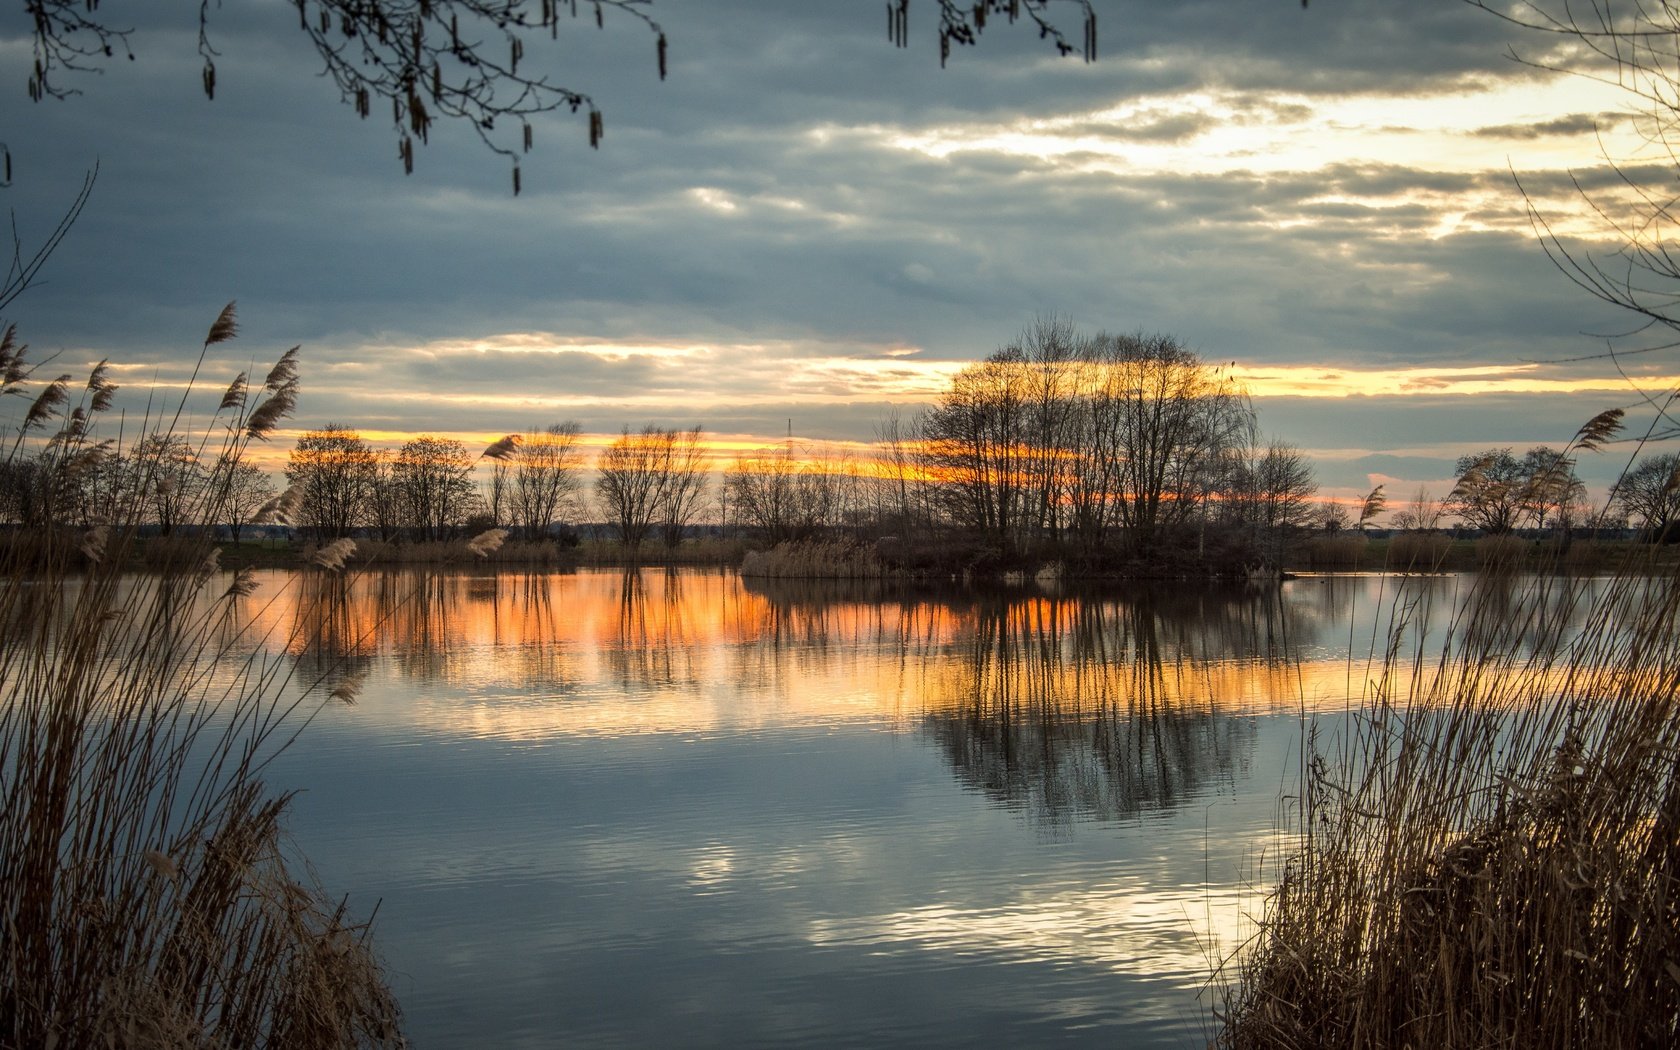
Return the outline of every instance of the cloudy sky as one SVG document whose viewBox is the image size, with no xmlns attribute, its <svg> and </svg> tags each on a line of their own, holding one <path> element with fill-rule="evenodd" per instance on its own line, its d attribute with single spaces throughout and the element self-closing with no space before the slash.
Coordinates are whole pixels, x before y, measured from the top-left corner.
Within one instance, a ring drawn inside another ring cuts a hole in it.
<svg viewBox="0 0 1680 1050">
<path fill-rule="evenodd" d="M 509 166 L 461 126 L 439 128 L 405 178 L 389 125 L 343 106 L 298 25 L 292 0 L 240 0 L 213 11 L 217 98 L 203 97 L 195 4 L 107 0 L 100 15 L 136 33 L 103 73 L 60 80 L 81 96 L 32 104 L 23 90 L 31 55 L 21 3 L 0 5 L 0 139 L 12 154 L 13 184 L 0 192 L 26 246 L 45 236 L 95 162 L 100 172 L 90 204 L 35 286 L 6 311 L 33 352 L 73 371 L 110 356 L 133 398 L 149 383 L 180 383 L 221 304 L 238 299 L 243 333 L 211 365 L 216 381 L 301 343 L 305 390 L 297 427 L 340 421 L 389 442 L 420 431 L 478 440 L 571 418 L 596 435 L 649 424 L 703 426 L 729 448 L 795 435 L 814 440 L 865 442 L 893 404 L 909 415 L 959 367 L 1008 343 L 1037 316 L 1058 315 L 1088 330 L 1166 332 L 1247 377 L 1266 430 L 1309 450 L 1328 491 L 1352 497 L 1383 481 L 1396 497 L 1424 482 L 1444 493 L 1457 455 L 1493 446 L 1562 443 L 1597 410 L 1638 396 L 1605 362 L 1545 363 L 1592 353 L 1630 322 L 1579 291 L 1551 266 L 1534 237 L 1513 172 L 1561 231 L 1597 237 L 1568 176 L 1608 186 L 1603 152 L 1646 163 L 1622 94 L 1585 79 L 1538 74 L 1505 54 L 1547 45 L 1455 0 L 1322 2 L 1304 11 L 1295 0 L 1099 0 L 1100 61 L 1059 59 L 1028 30 L 997 25 L 940 70 L 932 0 L 913 2 L 909 48 L 890 46 L 879 1 L 661 0 L 650 8 L 670 38 L 669 79 L 658 80 L 653 37 L 618 15 L 599 32 L 587 16 L 525 54 L 560 83 L 592 94 L 606 115 L 602 149 L 589 150 L 586 123 L 565 113 L 539 119 L 516 198 Z M 1628 366 L 1644 385 L 1675 388 L 1673 354 L 1645 354 Z"/>
</svg>

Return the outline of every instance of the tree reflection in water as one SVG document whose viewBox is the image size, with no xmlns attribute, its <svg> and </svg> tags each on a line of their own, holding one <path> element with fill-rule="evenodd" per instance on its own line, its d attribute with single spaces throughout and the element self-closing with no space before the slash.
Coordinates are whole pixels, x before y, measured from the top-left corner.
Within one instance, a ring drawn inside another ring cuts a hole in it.
<svg viewBox="0 0 1680 1050">
<path fill-rule="evenodd" d="M 1253 717 L 1236 696 L 1222 701 L 1211 663 L 1252 659 L 1256 643 L 1273 650 L 1284 630 L 1275 621 L 1279 605 L 1256 596 L 1201 596 L 1202 600 L 1173 603 L 1143 591 L 1126 600 L 1008 601 L 978 606 L 959 664 L 935 688 L 924 724 L 964 784 L 1010 806 L 1024 809 L 1034 821 L 1055 829 L 1080 819 L 1118 820 L 1214 791 L 1247 768 L 1256 737 Z"/>
<path fill-rule="evenodd" d="M 483 724 L 528 739 L 572 734 L 675 731 L 866 720 L 925 735 L 964 785 L 1055 830 L 1082 819 L 1122 820 L 1234 786 L 1254 755 L 1257 714 L 1286 713 L 1358 694 L 1348 652 L 1361 653 L 1387 632 L 1365 611 L 1382 587 L 1404 588 L 1420 634 L 1462 603 L 1459 585 L 1447 580 L 1300 580 L 1281 588 L 1113 587 L 1097 594 L 1030 588 L 998 590 L 743 580 L 731 574 L 654 570 L 552 574 L 371 573 L 352 579 L 309 573 L 296 580 L 295 606 L 272 614 L 304 681 L 329 681 L 368 669 L 416 683 L 448 683 L 427 706 L 406 708 L 441 725 L 474 709 Z M 1546 633 L 1567 619 L 1567 600 L 1543 615 Z M 1484 581 L 1475 597 L 1498 603 L 1498 581 Z M 1349 634 L 1349 623 L 1368 623 L 1370 642 Z"/>
<path fill-rule="evenodd" d="M 1276 590 L 1127 587 L 1122 596 L 1054 596 L 1025 592 L 922 591 L 913 596 L 809 582 L 750 581 L 747 588 L 767 598 L 778 638 L 834 640 L 839 620 L 859 634 L 851 604 L 868 608 L 872 642 L 893 654 L 920 699 L 919 723 L 963 784 L 1053 830 L 1082 819 L 1119 820 L 1204 795 L 1246 772 L 1254 747 L 1256 710 L 1276 710 L 1279 697 L 1299 696 L 1297 639 L 1304 627 L 1312 638 L 1325 601 L 1286 605 Z"/>
</svg>

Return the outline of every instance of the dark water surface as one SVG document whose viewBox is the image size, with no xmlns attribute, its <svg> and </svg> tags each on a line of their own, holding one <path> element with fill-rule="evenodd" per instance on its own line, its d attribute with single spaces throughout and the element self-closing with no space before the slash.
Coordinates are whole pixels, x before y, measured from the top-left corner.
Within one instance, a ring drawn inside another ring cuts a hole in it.
<svg viewBox="0 0 1680 1050">
<path fill-rule="evenodd" d="M 371 576 L 348 582 L 274 574 L 250 616 L 285 639 L 300 676 L 365 674 L 356 705 L 329 707 L 272 771 L 275 788 L 299 788 L 290 829 L 326 884 L 362 913 L 379 902 L 377 934 L 417 1046 L 1205 1046 L 1210 964 L 1247 933 L 1284 843 L 1278 815 L 1296 775 L 1305 717 L 1341 712 L 1396 594 L 1433 624 L 1461 602 L 1466 579 L 1315 578 L 1258 591 L 1119 587 L 1084 597 L 1040 591 L 878 591 L 742 581 L 732 575 L 655 570 L 531 576 Z"/>
</svg>

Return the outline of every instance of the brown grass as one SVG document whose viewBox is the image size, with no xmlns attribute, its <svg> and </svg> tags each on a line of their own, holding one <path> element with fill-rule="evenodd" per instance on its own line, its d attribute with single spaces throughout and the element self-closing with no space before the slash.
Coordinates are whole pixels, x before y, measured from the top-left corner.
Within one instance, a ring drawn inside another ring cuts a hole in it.
<svg viewBox="0 0 1680 1050">
<path fill-rule="evenodd" d="M 1452 628 L 1447 656 L 1435 661 L 1388 659 L 1373 669 L 1363 710 L 1336 739 L 1310 739 L 1299 819 L 1299 843 L 1265 909 L 1260 934 L 1235 966 L 1218 1045 L 1228 1048 L 1520 1047 L 1525 1050 L 1577 1047 L 1670 1047 L 1680 1040 L 1680 573 L 1649 561 L 1629 568 L 1600 590 L 1552 576 L 1486 576 Z M 1563 630 L 1560 609 L 1585 619 L 1578 635 Z M 1514 546 L 1501 543 L 1489 560 L 1501 565 Z"/>
<path fill-rule="evenodd" d="M 345 1047 L 401 1045 L 400 1016 L 367 940 L 367 925 L 321 891 L 287 848 L 280 827 L 289 796 L 266 789 L 261 771 L 321 702 L 287 681 L 285 665 L 242 636 L 229 613 L 241 580 L 217 569 L 210 541 L 180 536 L 139 548 L 133 538 L 140 499 L 116 501 L 127 517 L 98 534 L 48 529 L 0 548 L 7 585 L 0 592 L 0 988 L 0 1047 Z M 34 454 L 58 470 L 91 448 L 85 418 L 44 419 L 38 441 L 20 441 L 11 455 Z M 223 452 L 239 454 L 247 437 L 244 405 L 225 406 Z M 137 575 L 126 571 L 142 554 L 161 571 Z M 232 313 L 225 310 L 211 336 L 231 337 Z M 213 492 L 194 511 L 214 521 Z"/>
<path fill-rule="evenodd" d="M 596 566 L 665 565 L 738 566 L 747 551 L 745 543 L 737 539 L 706 538 L 685 540 L 674 547 L 655 542 L 645 543 L 633 550 L 616 541 L 608 540 L 592 540 L 581 543 L 577 549 L 577 558 L 581 564 Z"/>
<path fill-rule="evenodd" d="M 462 568 L 490 566 L 514 566 L 544 568 L 556 568 L 572 564 L 572 557 L 556 543 L 524 540 L 505 540 L 498 546 L 480 553 L 473 548 L 471 539 L 396 543 L 364 538 L 355 540 L 356 552 L 350 563 L 360 567 L 374 568 L 400 566 L 440 566 Z M 300 565 L 310 565 L 320 546 L 306 542 L 298 548 L 297 559 Z"/>
<path fill-rule="evenodd" d="M 753 577 L 826 579 L 878 579 L 893 576 L 894 572 L 881 562 L 872 545 L 860 544 L 845 540 L 784 542 L 767 551 L 748 552 L 742 559 L 739 570 L 742 576 Z"/>
<path fill-rule="evenodd" d="M 1315 569 L 1359 569 L 1362 565 L 1368 544 L 1368 538 L 1358 532 L 1345 532 L 1332 535 L 1316 536 L 1306 541 L 1303 548 L 1309 566 Z"/>
<path fill-rule="evenodd" d="M 1510 535 L 1487 535 L 1474 540 L 1474 547 L 1476 566 L 1479 570 L 1501 572 L 1516 571 L 1529 566 L 1531 561 L 1538 561 L 1543 555 L 1534 542 Z"/>
<path fill-rule="evenodd" d="M 1403 572 L 1437 572 L 1445 569 L 1453 544 L 1452 538 L 1446 534 L 1436 533 L 1408 532 L 1394 534 L 1388 540 L 1386 554 L 1386 566 L 1390 571 Z"/>
</svg>

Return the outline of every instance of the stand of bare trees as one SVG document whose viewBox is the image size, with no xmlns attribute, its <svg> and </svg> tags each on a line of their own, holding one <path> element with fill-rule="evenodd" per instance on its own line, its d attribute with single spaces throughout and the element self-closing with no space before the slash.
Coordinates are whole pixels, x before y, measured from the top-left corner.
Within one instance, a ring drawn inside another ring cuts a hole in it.
<svg viewBox="0 0 1680 1050">
<path fill-rule="evenodd" d="M 686 527 L 692 522 L 703 500 L 706 485 L 705 464 L 699 426 L 685 432 L 651 425 L 634 434 L 627 428 L 598 458 L 595 488 L 602 512 L 617 528 L 622 544 L 634 551 L 657 529 L 668 547 L 678 544 Z"/>
<path fill-rule="evenodd" d="M 391 479 L 407 524 L 417 538 L 431 540 L 447 539 L 462 526 L 477 507 L 477 493 L 472 481 L 474 462 L 463 443 L 457 440 L 422 435 L 402 445 L 391 466 Z"/>
<path fill-rule="evenodd" d="M 880 473 L 900 516 L 909 514 L 918 487 L 931 524 L 968 534 L 1012 562 L 1036 551 L 1057 551 L 1088 559 L 1112 553 L 1142 559 L 1191 538 L 1200 552 L 1210 526 L 1233 521 L 1276 532 L 1299 524 L 1315 486 L 1301 454 L 1281 444 L 1254 453 L 1254 415 L 1244 393 L 1227 371 L 1208 363 L 1169 335 L 1082 335 L 1064 321 L 1042 320 L 1015 343 L 959 373 L 908 440 L 898 422 L 888 424 Z"/>
<path fill-rule="evenodd" d="M 379 470 L 377 452 L 355 431 L 336 423 L 302 435 L 290 455 L 285 474 L 298 502 L 297 524 L 312 531 L 319 540 L 346 536 L 364 523 L 368 503 L 377 485 Z"/>
<path fill-rule="evenodd" d="M 581 451 L 577 446 L 579 427 L 575 422 L 563 422 L 528 432 L 517 440 L 507 461 L 511 464 L 510 507 L 511 518 L 528 540 L 547 538 L 551 529 L 573 505 L 580 490 Z"/>
<path fill-rule="evenodd" d="M 1507 533 L 1526 524 L 1534 526 L 1580 524 L 1585 487 L 1575 474 L 1573 458 L 1558 450 L 1539 445 L 1518 458 L 1509 448 L 1491 449 L 1477 455 L 1462 457 L 1458 462 L 1459 482 L 1446 499 L 1445 507 L 1460 517 L 1466 525 L 1493 534 Z"/>
<path fill-rule="evenodd" d="M 815 539 L 855 523 L 860 506 L 861 477 L 856 465 L 811 447 L 798 447 L 790 440 L 782 446 L 763 449 L 736 458 L 724 475 L 723 494 L 730 523 L 748 530 L 770 545 Z"/>
<path fill-rule="evenodd" d="M 1287 541 L 1305 530 L 1314 512 L 1315 480 L 1304 453 L 1280 439 L 1260 446 L 1252 406 L 1233 376 L 1166 335 L 1084 335 L 1064 320 L 1040 319 L 1010 345 L 959 372 L 936 403 L 913 420 L 894 414 L 877 426 L 875 456 L 864 469 L 788 443 L 739 457 L 726 474 L 722 493 L 728 520 L 766 544 L 873 536 L 883 557 L 913 571 L 992 570 L 1052 561 L 1096 568 L 1131 566 L 1146 572 L 1231 571 L 1282 562 Z"/>
<path fill-rule="evenodd" d="M 1680 461 L 1680 454 L 1666 453 L 1644 457 L 1618 480 L 1614 502 L 1631 519 L 1637 519 L 1649 538 L 1658 542 L 1668 542 L 1680 537 Z"/>
</svg>

